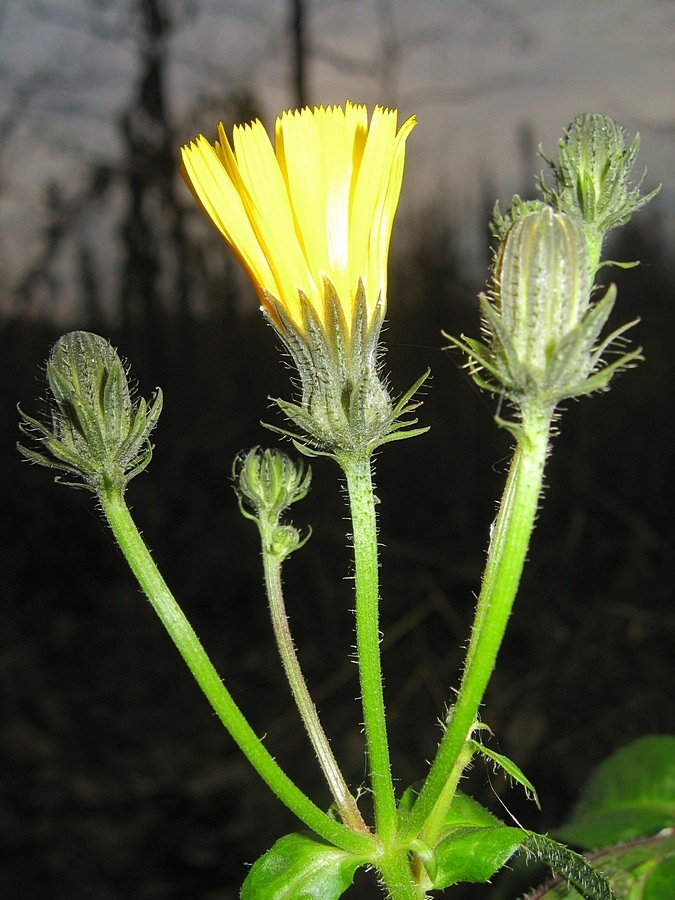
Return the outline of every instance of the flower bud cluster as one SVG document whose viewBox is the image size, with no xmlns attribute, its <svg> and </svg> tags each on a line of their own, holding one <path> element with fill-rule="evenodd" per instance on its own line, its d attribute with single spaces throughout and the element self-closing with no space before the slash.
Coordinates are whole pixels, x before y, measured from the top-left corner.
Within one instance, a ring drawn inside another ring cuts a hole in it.
<svg viewBox="0 0 675 900">
<path fill-rule="evenodd" d="M 292 504 L 306 497 L 311 481 L 311 469 L 300 460 L 295 462 L 283 451 L 256 447 L 246 453 L 240 454 L 235 461 L 233 469 L 235 488 L 242 514 L 257 523 L 267 552 L 281 560 L 304 544 L 309 535 L 302 539 L 296 527 L 279 523 L 282 515 Z"/>
<path fill-rule="evenodd" d="M 599 301 L 592 297 L 594 276 L 598 268 L 604 233 L 621 224 L 656 195 L 658 188 L 642 198 L 638 186 L 631 186 L 632 172 L 639 146 L 639 135 L 627 150 L 622 130 L 608 117 L 594 114 L 578 116 L 570 125 L 560 143 L 557 163 L 542 154 L 553 170 L 556 186 L 548 187 L 541 176 L 539 183 L 542 199 L 525 202 L 515 195 L 506 214 L 495 204 L 491 229 L 500 242 L 494 258 L 492 288 L 479 297 L 485 341 L 449 338 L 467 354 L 472 377 L 481 387 L 504 394 L 522 414 L 531 406 L 552 412 L 560 401 L 606 387 L 614 373 L 641 357 L 637 349 L 604 364 L 601 356 L 633 323 L 628 323 L 604 338 L 599 337 L 613 307 L 617 290 L 612 286 Z"/>
<path fill-rule="evenodd" d="M 157 423 L 162 407 L 162 392 L 158 390 L 149 406 L 144 399 L 134 402 L 123 363 L 114 348 L 103 338 L 89 332 L 77 331 L 62 336 L 53 347 L 47 365 L 47 376 L 51 394 L 51 428 L 21 411 L 21 430 L 40 444 L 40 452 L 18 445 L 21 453 L 32 462 L 58 469 L 82 479 L 71 486 L 86 487 L 97 493 L 104 491 L 124 491 L 127 482 L 147 466 L 152 456 L 151 433 Z"/>
</svg>

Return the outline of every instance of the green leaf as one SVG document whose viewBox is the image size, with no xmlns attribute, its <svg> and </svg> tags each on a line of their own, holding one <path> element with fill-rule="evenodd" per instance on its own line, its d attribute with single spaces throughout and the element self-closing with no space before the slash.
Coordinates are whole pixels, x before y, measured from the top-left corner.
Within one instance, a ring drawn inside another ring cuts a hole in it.
<svg viewBox="0 0 675 900">
<path fill-rule="evenodd" d="M 445 826 L 466 825 L 480 827 L 488 827 L 503 824 L 500 820 L 470 796 L 457 790 L 445 818 Z"/>
<path fill-rule="evenodd" d="M 539 809 L 541 809 L 536 790 L 517 765 L 507 757 L 487 748 L 477 741 L 471 740 L 470 743 L 474 751 L 495 763 L 511 778 L 523 786 L 527 794 L 531 796 Z"/>
<path fill-rule="evenodd" d="M 569 822 L 556 833 L 565 840 L 589 849 L 596 849 L 652 835 L 668 826 L 675 825 L 675 736 L 647 736 L 620 750 L 600 765 L 586 786 Z"/>
<path fill-rule="evenodd" d="M 488 827 L 457 826 L 447 831 L 435 849 L 438 868 L 433 885 L 433 889 L 442 889 L 459 882 L 484 882 L 489 880 L 494 873 L 498 871 L 519 848 L 526 834 L 522 830 L 501 825 L 493 825 Z"/>
<path fill-rule="evenodd" d="M 645 883 L 644 900 L 664 900 L 664 898 L 675 897 L 675 855 L 672 856 L 655 865 L 653 869 L 649 874 Z"/>
<path fill-rule="evenodd" d="M 254 863 L 242 887 L 240 900 L 337 900 L 352 883 L 355 872 L 365 861 L 323 841 L 310 833 L 295 833 L 283 837 L 266 853 Z"/>
<path fill-rule="evenodd" d="M 435 849 L 437 869 L 433 884 L 434 889 L 441 889 L 458 882 L 486 882 L 519 848 L 525 834 L 522 830 L 505 826 L 484 807 L 468 795 L 456 792 L 446 816 L 440 840 Z"/>
<path fill-rule="evenodd" d="M 613 893 L 617 900 L 671 900 L 675 895 L 675 835 L 672 832 L 618 848 L 611 848 L 592 857 L 592 864 L 602 870 L 608 879 Z M 578 900 L 583 894 L 556 878 L 549 884 L 528 895 L 528 900 Z"/>
</svg>

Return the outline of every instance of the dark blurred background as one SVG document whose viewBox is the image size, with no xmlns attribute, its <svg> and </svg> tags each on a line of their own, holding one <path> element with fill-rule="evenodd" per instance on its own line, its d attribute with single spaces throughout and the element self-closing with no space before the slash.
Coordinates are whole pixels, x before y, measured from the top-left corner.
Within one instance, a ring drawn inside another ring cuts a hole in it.
<svg viewBox="0 0 675 900">
<path fill-rule="evenodd" d="M 80 21 L 72 21 L 81 4 L 28 4 L 33 26 L 109 42 L 129 53 L 129 88 L 105 126 L 116 134 L 115 152 L 67 157 L 60 174 L 38 169 L 21 217 L 15 214 L 25 188 L 4 176 L 3 296 L 0 323 L 0 529 L 0 686 L 3 710 L 0 734 L 0 884 L 6 897 L 88 900 L 232 900 L 250 863 L 297 823 L 260 783 L 214 717 L 126 568 L 88 493 L 55 486 L 50 473 L 19 461 L 16 402 L 34 416 L 44 410 L 44 362 L 53 341 L 65 330 L 82 327 L 105 334 L 129 361 L 143 397 L 160 384 L 166 394 L 152 465 L 129 486 L 128 500 L 155 558 L 229 688 L 275 757 L 321 806 L 330 804 L 281 674 L 265 606 L 256 529 L 238 513 L 230 479 L 231 461 L 240 449 L 278 442 L 259 422 L 282 423 L 267 397 L 293 397 L 290 373 L 244 279 L 175 176 L 178 145 L 198 130 L 276 113 L 269 100 L 232 77 L 199 97 L 189 117 L 176 117 L 170 102 L 177 27 L 215 10 L 207 3 L 88 3 Z M 592 768 L 616 748 L 644 734 L 675 730 L 671 693 L 675 623 L 673 584 L 672 336 L 674 332 L 672 157 L 666 171 L 651 170 L 649 186 L 665 181 L 663 195 L 610 241 L 607 258 L 642 261 L 640 268 L 602 272 L 620 286 L 614 325 L 640 316 L 630 338 L 644 347 L 645 363 L 617 379 L 609 393 L 567 405 L 554 443 L 544 500 L 519 598 L 483 711 L 498 750 L 514 759 L 538 788 L 542 811 L 477 762 L 464 785 L 497 814 L 543 831 L 562 823 Z M 531 197 L 539 135 L 520 107 L 511 179 L 483 170 L 474 206 L 459 211 L 439 190 L 403 202 L 392 251 L 385 367 L 396 395 L 432 366 L 419 419 L 432 427 L 427 435 L 385 448 L 375 460 L 380 506 L 383 652 L 394 770 L 401 789 L 422 776 L 439 738 L 438 725 L 458 681 L 496 501 L 503 487 L 512 441 L 492 422 L 497 403 L 471 386 L 457 354 L 442 351 L 441 330 L 478 334 L 476 294 L 483 287 L 489 262 L 488 210 L 498 194 L 506 206 L 513 189 Z M 285 567 L 286 601 L 300 656 L 339 761 L 353 787 L 365 777 L 352 627 L 350 563 L 342 486 L 333 463 L 317 460 L 311 494 L 292 511 L 295 525 L 314 528 L 311 540 Z M 322 101 L 316 20 L 341 4 L 274 3 L 278 54 L 285 54 L 285 106 Z M 41 106 L 47 61 L 24 69 L 5 65 L 3 131 L 10 175 L 35 123 L 68 111 Z M 511 3 L 508 23 L 489 4 L 456 3 L 463 16 L 483 16 L 492 41 L 537 34 L 537 4 Z M 374 882 L 360 873 L 349 897 L 374 897 Z M 376 4 L 380 24 L 396 25 L 398 5 Z M 497 896 L 483 886 L 447 892 L 459 898 Z M 241 26 L 246 6 L 225 4 L 221 14 Z M 364 70 L 364 93 L 370 95 L 383 75 Z M 19 8 L 3 6 L 5 30 Z M 669 3 L 647 5 L 661 16 Z"/>
</svg>

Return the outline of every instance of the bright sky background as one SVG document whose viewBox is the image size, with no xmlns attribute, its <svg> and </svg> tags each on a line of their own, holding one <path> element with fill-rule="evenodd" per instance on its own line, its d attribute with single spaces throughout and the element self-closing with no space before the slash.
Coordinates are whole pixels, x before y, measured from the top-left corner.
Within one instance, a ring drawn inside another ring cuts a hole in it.
<svg viewBox="0 0 675 900">
<path fill-rule="evenodd" d="M 645 190 L 662 181 L 665 187 L 657 203 L 666 218 L 675 216 L 675 0 L 308 0 L 309 82 L 311 103 L 340 103 L 347 99 L 398 106 L 402 119 L 414 113 L 420 123 L 410 139 L 403 203 L 408 210 L 431 201 L 448 204 L 465 216 L 480 199 L 487 180 L 505 204 L 513 192 L 529 184 L 540 163 L 533 156 L 524 163 L 521 148 L 522 128 L 530 128 L 533 142 L 555 156 L 557 140 L 570 120 L 580 112 L 605 112 L 625 127 L 631 139 L 637 129 L 643 135 L 638 168 L 649 167 Z M 0 125 L 16 100 L 16 85 L 32 77 L 38 88 L 19 103 L 19 114 L 0 152 L 0 285 L 8 283 L 37 238 L 42 223 L 41 191 L 47 177 L 57 173 L 66 187 L 82 177 L 90 160 L 113 158 L 118 150 L 117 117 L 128 97 L 137 71 L 129 10 L 135 9 L 133 0 L 0 0 Z M 254 88 L 270 126 L 279 110 L 292 105 L 285 0 L 177 0 L 169 5 L 180 24 L 171 42 L 171 86 L 178 145 L 200 128 L 213 138 L 219 102 L 233 89 Z M 209 120 L 198 113 L 209 105 Z"/>
</svg>

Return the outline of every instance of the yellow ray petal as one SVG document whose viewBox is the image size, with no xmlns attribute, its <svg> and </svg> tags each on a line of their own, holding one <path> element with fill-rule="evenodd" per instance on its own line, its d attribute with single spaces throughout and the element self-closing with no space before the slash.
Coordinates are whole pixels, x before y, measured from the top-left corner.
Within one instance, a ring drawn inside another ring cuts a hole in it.
<svg viewBox="0 0 675 900">
<path fill-rule="evenodd" d="M 183 149 L 184 177 L 203 208 L 234 251 L 253 282 L 264 304 L 266 290 L 281 303 L 297 326 L 302 327 L 298 291 L 307 296 L 321 320 L 323 313 L 323 278 L 327 278 L 334 287 L 349 325 L 359 281 L 363 282 L 371 315 L 380 297 L 386 302 L 386 266 L 393 220 L 399 197 L 404 163 L 405 142 L 416 121 L 411 117 L 397 132 L 397 111 L 375 107 L 369 127 L 366 106 L 349 103 L 344 108 L 335 106 L 286 112 L 276 120 L 274 148 L 260 120 L 234 129 L 232 145 L 219 125 L 219 140 L 213 146 L 201 136 Z"/>
</svg>

